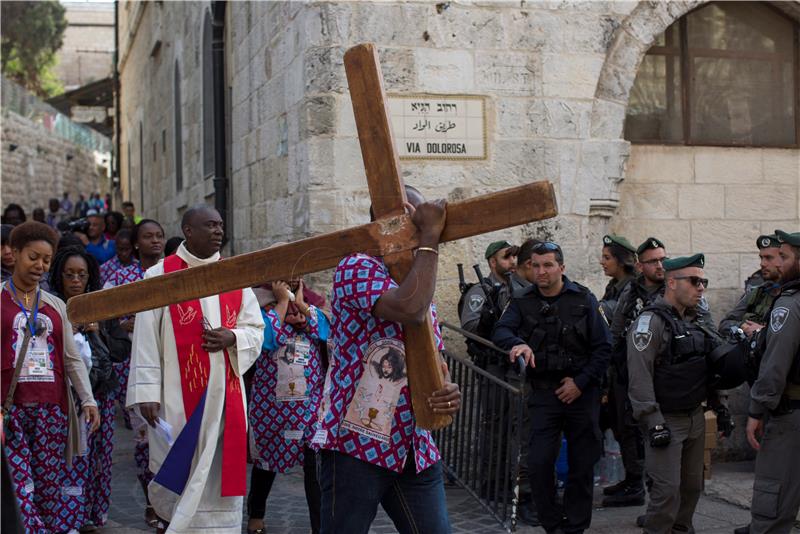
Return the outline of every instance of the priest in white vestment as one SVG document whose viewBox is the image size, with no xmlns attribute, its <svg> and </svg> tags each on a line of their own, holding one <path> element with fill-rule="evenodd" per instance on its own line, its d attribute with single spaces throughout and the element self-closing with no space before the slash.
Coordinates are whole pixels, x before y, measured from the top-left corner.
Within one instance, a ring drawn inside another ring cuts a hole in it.
<svg viewBox="0 0 800 534">
<path fill-rule="evenodd" d="M 126 405 L 136 406 L 149 424 L 150 469 L 157 477 L 149 486 L 149 499 L 161 521 L 158 532 L 178 533 L 201 532 L 210 534 L 241 533 L 243 489 L 230 490 L 231 487 L 243 488 L 242 479 L 225 491 L 224 477 L 245 473 L 246 441 L 229 448 L 238 454 L 227 454 L 223 471 L 223 438 L 227 428 L 236 428 L 237 440 L 241 441 L 242 429 L 246 428 L 246 401 L 242 376 L 261 353 L 264 324 L 255 295 L 248 289 L 200 299 L 201 318 L 189 306 L 194 301 L 143 312 L 136 314 Z M 173 255 L 146 271 L 145 279 L 183 268 L 190 268 L 219 261 L 223 234 L 222 220 L 214 208 L 201 207 L 188 210 L 181 223 L 186 240 Z M 171 491 L 158 482 L 170 468 L 160 471 L 165 462 L 171 467 L 178 463 L 185 458 L 185 475 L 181 490 Z M 202 321 L 202 329 L 190 351 L 177 348 L 190 336 L 182 325 L 193 322 L 197 333 L 198 321 Z M 175 443 L 186 444 L 185 437 L 193 433 L 196 441 L 187 455 Z M 202 346 L 206 366 L 196 365 L 195 349 Z M 197 369 L 201 369 L 200 392 L 191 375 L 197 376 Z M 176 452 L 167 458 L 174 443 Z M 187 408 L 196 417 L 187 418 Z M 230 313 L 229 304 L 239 310 Z"/>
</svg>

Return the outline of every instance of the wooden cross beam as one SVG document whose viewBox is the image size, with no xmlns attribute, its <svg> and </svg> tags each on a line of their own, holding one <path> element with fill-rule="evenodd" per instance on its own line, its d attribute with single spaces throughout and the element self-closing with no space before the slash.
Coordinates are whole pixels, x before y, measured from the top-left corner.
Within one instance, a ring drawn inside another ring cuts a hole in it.
<svg viewBox="0 0 800 534">
<path fill-rule="evenodd" d="M 335 267 L 342 258 L 356 251 L 383 257 L 393 278 L 400 283 L 409 271 L 419 237 L 417 229 L 404 210 L 405 192 L 389 118 L 388 107 L 375 45 L 369 43 L 352 47 L 345 55 L 345 64 L 375 220 L 369 224 L 308 238 L 291 243 L 241 255 L 210 264 L 71 298 L 67 306 L 69 318 L 79 324 L 112 318 L 278 280 L 284 280 Z M 439 241 L 446 242 L 553 217 L 557 214 L 554 190 L 550 182 L 538 182 L 447 204 L 446 224 Z M 451 418 L 431 413 L 426 401 L 432 392 L 442 387 L 442 377 L 430 319 L 422 326 L 404 325 L 407 373 L 417 425 L 423 428 L 436 429 L 449 424 Z"/>
</svg>

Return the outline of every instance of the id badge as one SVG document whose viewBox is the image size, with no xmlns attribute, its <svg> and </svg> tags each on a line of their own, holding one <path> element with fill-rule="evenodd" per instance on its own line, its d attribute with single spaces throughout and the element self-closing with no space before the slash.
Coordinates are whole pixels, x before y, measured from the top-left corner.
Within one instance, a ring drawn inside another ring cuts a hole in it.
<svg viewBox="0 0 800 534">
<path fill-rule="evenodd" d="M 34 346 L 30 346 L 23 363 L 19 378 L 19 382 L 54 382 L 54 372 L 49 352 L 45 347 L 38 348 Z"/>
<path fill-rule="evenodd" d="M 310 344 L 306 339 L 295 338 L 294 343 L 293 364 L 305 366 L 309 364 L 310 358 Z"/>
<path fill-rule="evenodd" d="M 29 376 L 47 376 L 50 371 L 50 363 L 49 354 L 46 349 L 40 349 L 30 348 L 26 360 L 26 364 Z"/>
</svg>

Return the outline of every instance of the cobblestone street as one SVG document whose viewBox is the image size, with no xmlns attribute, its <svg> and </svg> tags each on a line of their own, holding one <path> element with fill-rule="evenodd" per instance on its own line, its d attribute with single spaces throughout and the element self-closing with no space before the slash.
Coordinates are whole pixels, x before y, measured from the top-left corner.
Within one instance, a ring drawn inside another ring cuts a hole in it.
<svg viewBox="0 0 800 534">
<path fill-rule="evenodd" d="M 749 512 L 746 508 L 752 486 L 752 464 L 729 464 L 715 467 L 714 478 L 707 486 L 706 494 L 701 499 L 695 518 L 695 528 L 698 533 L 719 534 L 730 534 L 735 527 L 746 524 L 749 520 Z M 149 532 L 143 520 L 144 498 L 135 475 L 132 432 L 124 428 L 122 421 L 118 420 L 115 442 L 111 509 L 108 525 L 99 532 L 106 534 L 133 534 Z M 288 475 L 278 477 L 269 498 L 267 510 L 267 530 L 269 534 L 296 534 L 310 531 L 303 491 L 302 474 L 300 469 Z M 505 530 L 462 490 L 456 487 L 447 487 L 447 496 L 450 517 L 454 533 L 501 533 Z M 640 531 L 634 525 L 636 516 L 644 511 L 640 508 L 596 509 L 590 533 L 607 534 L 632 534 Z M 380 510 L 371 532 L 378 534 L 395 532 L 391 520 Z M 542 534 L 544 529 L 521 526 L 517 531 L 523 534 Z"/>
</svg>

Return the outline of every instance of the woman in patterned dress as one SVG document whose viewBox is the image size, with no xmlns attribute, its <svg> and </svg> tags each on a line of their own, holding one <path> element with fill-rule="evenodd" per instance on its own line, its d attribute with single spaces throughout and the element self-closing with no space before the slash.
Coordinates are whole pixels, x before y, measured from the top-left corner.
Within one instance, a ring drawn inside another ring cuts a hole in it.
<svg viewBox="0 0 800 534">
<path fill-rule="evenodd" d="M 161 260 L 164 248 L 165 238 L 164 230 L 158 222 L 152 219 L 142 219 L 134 228 L 129 239 L 133 246 L 133 254 L 138 269 L 120 269 L 110 272 L 103 287 L 113 287 L 140 280 L 144 277 L 146 270 L 155 265 Z M 137 478 L 142 486 L 147 503 L 145 513 L 145 520 L 148 525 L 155 528 L 158 521 L 155 513 L 149 501 L 147 487 L 154 475 L 149 469 L 149 448 L 146 438 L 146 430 L 137 424 L 137 433 L 134 456 L 137 467 Z M 120 358 L 122 362 L 113 364 L 121 383 L 114 397 L 122 407 L 127 427 L 132 428 L 129 411 L 125 409 L 126 392 L 130 366 L 130 345 L 126 354 Z M 134 331 L 135 317 L 131 316 L 120 319 L 120 326 L 130 334 Z"/>
<path fill-rule="evenodd" d="M 91 387 L 100 412 L 100 430 L 87 439 L 88 453 L 77 458 L 72 467 L 67 469 L 67 476 L 72 492 L 78 497 L 80 516 L 83 520 L 81 531 L 85 532 L 106 524 L 110 502 L 114 422 L 114 392 L 119 384 L 112 366 L 110 351 L 113 341 L 108 329 L 112 322 L 72 325 L 76 344 L 89 355 L 91 365 L 89 373 Z M 74 296 L 101 289 L 99 269 L 96 259 L 80 247 L 69 247 L 58 250 L 52 263 L 50 280 L 51 292 L 66 302 Z"/>
<path fill-rule="evenodd" d="M 101 283 L 104 287 L 113 273 L 115 281 L 124 280 L 132 281 L 141 279 L 143 271 L 140 262 L 133 254 L 134 250 L 132 240 L 132 231 L 126 230 L 120 230 L 116 235 L 116 255 L 104 263 L 100 267 L 100 275 Z M 116 283 L 112 285 L 120 285 Z"/>
<path fill-rule="evenodd" d="M 91 389 L 87 368 L 76 348 L 64 301 L 39 289 L 39 281 L 50 266 L 58 237 L 54 230 L 42 223 L 29 222 L 20 225 L 11 232 L 10 241 L 15 259 L 14 271 L 10 280 L 3 283 L 0 295 L 0 354 L 2 385 L 0 396 L 4 402 L 10 390 L 26 329 L 30 328 L 31 338 L 9 410 L 4 416 L 4 448 L 25 531 L 30 534 L 47 534 L 65 531 L 82 526 L 76 510 L 75 497 L 65 490 L 66 469 L 75 455 L 81 452 L 80 427 L 88 423 L 90 434 L 99 427 L 100 417 Z M 72 392 L 73 387 L 81 402 L 82 418 L 78 414 Z"/>
<path fill-rule="evenodd" d="M 253 462 L 250 493 L 248 497 L 248 533 L 264 534 L 264 518 L 267 499 L 277 473 L 285 473 L 298 464 L 303 464 L 306 499 L 313 533 L 320 531 L 320 490 L 316 475 L 316 452 L 320 446 L 314 442 L 318 412 L 322 398 L 324 373 L 321 348 L 326 342 L 330 328 L 328 318 L 319 308 L 324 302 L 323 298 L 304 288 L 300 280 L 294 300 L 287 282 L 275 282 L 260 301 L 266 326 L 262 355 L 256 363 L 249 404 L 249 421 L 252 434 L 251 451 Z"/>
</svg>

